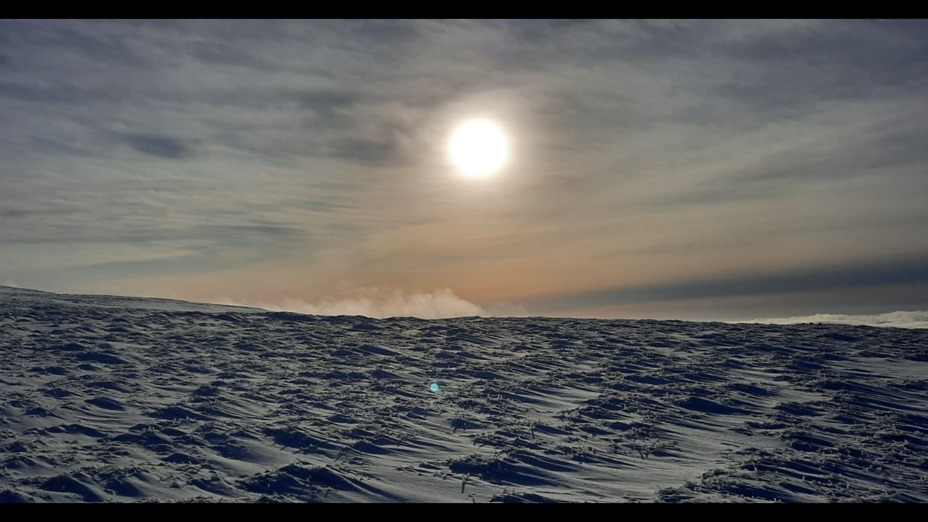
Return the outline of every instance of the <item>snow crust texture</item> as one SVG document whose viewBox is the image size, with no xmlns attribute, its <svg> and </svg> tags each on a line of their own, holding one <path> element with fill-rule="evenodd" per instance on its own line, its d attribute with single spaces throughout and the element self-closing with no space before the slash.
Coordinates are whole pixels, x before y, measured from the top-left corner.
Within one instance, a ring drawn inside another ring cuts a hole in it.
<svg viewBox="0 0 928 522">
<path fill-rule="evenodd" d="M 318 316 L 140 298 L 62 295 L 0 287 L 0 502 L 842 502 L 928 502 L 928 330 L 841 325 L 763 325 L 670 321 L 537 318 L 373 319 L 357 316 Z"/>
</svg>

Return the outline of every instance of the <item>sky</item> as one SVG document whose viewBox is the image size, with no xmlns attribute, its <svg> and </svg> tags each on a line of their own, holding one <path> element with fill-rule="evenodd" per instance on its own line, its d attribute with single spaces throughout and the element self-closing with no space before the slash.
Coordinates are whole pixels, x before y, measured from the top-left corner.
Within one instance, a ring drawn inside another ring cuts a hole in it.
<svg viewBox="0 0 928 522">
<path fill-rule="evenodd" d="M 0 36 L 0 284 L 57 292 L 164 297 L 317 313 L 382 316 L 531 315 L 584 317 L 727 320 L 928 310 L 928 25 L 926 20 L 452 20 L 1 20 Z M 449 160 L 448 139 L 457 125 L 471 118 L 492 119 L 508 137 L 509 157 L 500 172 L 481 178 L 464 176 Z"/>
</svg>

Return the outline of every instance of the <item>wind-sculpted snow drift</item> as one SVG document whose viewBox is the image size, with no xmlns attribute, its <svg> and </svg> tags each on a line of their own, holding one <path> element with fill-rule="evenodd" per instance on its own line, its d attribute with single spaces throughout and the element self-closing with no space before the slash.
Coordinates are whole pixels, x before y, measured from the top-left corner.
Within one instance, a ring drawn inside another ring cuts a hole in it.
<svg viewBox="0 0 928 522">
<path fill-rule="evenodd" d="M 62 295 L 0 287 L 0 501 L 55 502 L 203 501 L 394 502 L 480 502 L 879 501 L 928 502 L 928 331 L 843 325 L 775 325 L 541 318 L 373 319 L 357 316 L 326 317 L 154 299 Z"/>
</svg>

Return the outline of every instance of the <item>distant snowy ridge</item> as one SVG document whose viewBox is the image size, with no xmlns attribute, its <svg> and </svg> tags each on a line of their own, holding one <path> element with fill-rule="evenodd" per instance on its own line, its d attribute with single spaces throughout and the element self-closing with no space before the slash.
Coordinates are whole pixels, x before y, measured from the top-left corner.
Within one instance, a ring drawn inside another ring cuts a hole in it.
<svg viewBox="0 0 928 522">
<path fill-rule="evenodd" d="M 868 315 L 831 314 L 816 314 L 805 316 L 796 316 L 781 318 L 760 318 L 747 321 L 736 321 L 741 323 L 784 324 L 823 323 L 860 325 L 884 327 L 913 328 L 928 328 L 928 311 L 896 311 L 887 313 Z"/>
<path fill-rule="evenodd" d="M 213 313 L 230 312 L 250 312 L 254 313 L 267 312 L 263 309 L 244 305 L 226 304 L 198 303 L 174 299 L 150 297 L 136 297 L 109 295 L 75 294 L 66 294 L 0 285 L 0 298 L 14 302 L 18 300 L 31 300 L 40 299 L 47 303 L 66 304 L 97 307 L 116 308 L 151 309 L 170 311 L 196 311 Z"/>
</svg>

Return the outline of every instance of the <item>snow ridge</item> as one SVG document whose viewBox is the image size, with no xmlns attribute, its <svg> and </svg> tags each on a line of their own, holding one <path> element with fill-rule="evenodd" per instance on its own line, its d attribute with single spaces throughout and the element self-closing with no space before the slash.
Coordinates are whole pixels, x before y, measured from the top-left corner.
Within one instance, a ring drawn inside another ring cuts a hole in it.
<svg viewBox="0 0 928 522">
<path fill-rule="evenodd" d="M 667 502 L 928 502 L 928 331 L 841 325 L 763 325 L 672 321 L 470 317 L 435 320 L 312 315 L 154 299 L 62 295 L 0 287 L 0 501 L 7 502 Z"/>
</svg>

